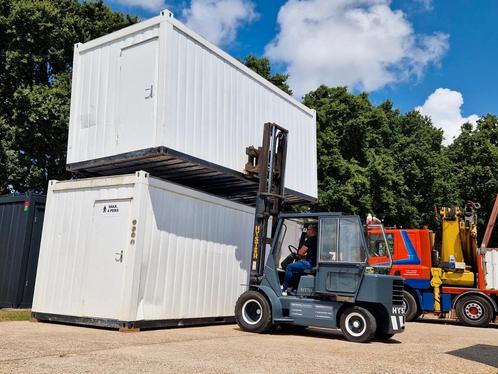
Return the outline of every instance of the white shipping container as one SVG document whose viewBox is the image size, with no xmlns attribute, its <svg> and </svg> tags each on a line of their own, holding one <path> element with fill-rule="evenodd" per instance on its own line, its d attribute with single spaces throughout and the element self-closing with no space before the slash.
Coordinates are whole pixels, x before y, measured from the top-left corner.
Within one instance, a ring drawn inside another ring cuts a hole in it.
<svg viewBox="0 0 498 374">
<path fill-rule="evenodd" d="M 176 20 L 167 10 L 159 16 L 86 43 L 75 45 L 74 56 L 72 92 L 67 161 L 70 170 L 81 170 L 89 166 L 88 162 L 156 147 L 164 147 L 242 174 L 247 160 L 245 153 L 246 146 L 261 146 L 264 122 L 274 122 L 289 130 L 289 139 L 285 185 L 288 190 L 311 202 L 317 197 L 316 112 L 306 107 Z"/>
<path fill-rule="evenodd" d="M 248 283 L 254 209 L 154 178 L 142 171 L 130 175 L 93 178 L 69 181 L 50 181 L 49 186 L 33 305 L 34 318 L 114 327 L 161 326 L 227 320 L 233 317 L 235 302 Z"/>
<path fill-rule="evenodd" d="M 485 255 L 486 271 L 486 289 L 498 290 L 498 250 L 492 249 L 487 251 Z"/>
</svg>

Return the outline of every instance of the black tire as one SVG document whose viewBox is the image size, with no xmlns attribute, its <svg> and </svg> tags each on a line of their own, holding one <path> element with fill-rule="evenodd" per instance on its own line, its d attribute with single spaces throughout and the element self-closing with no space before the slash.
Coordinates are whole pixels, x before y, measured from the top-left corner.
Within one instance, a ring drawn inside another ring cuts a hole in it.
<svg viewBox="0 0 498 374">
<path fill-rule="evenodd" d="M 383 340 L 383 341 L 391 339 L 395 334 L 393 333 L 387 334 L 389 333 L 384 333 L 376 332 L 375 335 L 375 339 L 379 340 Z"/>
<path fill-rule="evenodd" d="M 419 318 L 419 317 L 423 315 L 423 311 L 422 310 L 418 310 L 413 320 L 415 320 Z"/>
<path fill-rule="evenodd" d="M 370 341 L 374 336 L 377 329 L 377 323 L 375 317 L 365 308 L 358 306 L 354 306 L 347 309 L 341 314 L 340 321 L 340 328 L 347 340 L 354 342 L 360 342 L 362 343 Z"/>
<path fill-rule="evenodd" d="M 476 327 L 485 327 L 491 322 L 494 316 L 494 312 L 491 303 L 483 297 L 478 295 L 468 295 L 459 299 L 455 306 L 455 310 L 458 317 L 465 325 Z"/>
<path fill-rule="evenodd" d="M 416 300 L 414 296 L 409 292 L 405 290 L 403 292 L 403 301 L 405 308 L 405 320 L 408 322 L 412 321 L 418 318 L 421 314 Z"/>
<path fill-rule="evenodd" d="M 235 315 L 237 323 L 242 330 L 252 332 L 261 333 L 268 332 L 272 326 L 271 306 L 265 296 L 259 292 L 250 290 L 243 293 L 236 302 L 235 311 Z"/>
</svg>

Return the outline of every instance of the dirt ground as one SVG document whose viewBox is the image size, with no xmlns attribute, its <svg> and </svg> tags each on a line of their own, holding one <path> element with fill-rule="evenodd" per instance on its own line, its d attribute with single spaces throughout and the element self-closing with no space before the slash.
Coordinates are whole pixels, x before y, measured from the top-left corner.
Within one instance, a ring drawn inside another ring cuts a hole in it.
<svg viewBox="0 0 498 374">
<path fill-rule="evenodd" d="M 453 372 L 498 373 L 498 325 L 482 329 L 472 328 L 441 322 L 413 322 L 408 324 L 406 331 L 387 342 L 374 342 L 366 344 L 351 343 L 345 340 L 338 331 L 308 329 L 299 333 L 277 332 L 264 335 L 241 332 L 236 325 L 180 328 L 130 333 L 63 325 L 17 321 L 0 323 L 0 373 L 46 373 L 91 372 L 107 373 L 118 372 L 184 372 L 253 373 L 274 372 L 278 373 L 301 372 L 382 373 L 446 373 Z"/>
</svg>

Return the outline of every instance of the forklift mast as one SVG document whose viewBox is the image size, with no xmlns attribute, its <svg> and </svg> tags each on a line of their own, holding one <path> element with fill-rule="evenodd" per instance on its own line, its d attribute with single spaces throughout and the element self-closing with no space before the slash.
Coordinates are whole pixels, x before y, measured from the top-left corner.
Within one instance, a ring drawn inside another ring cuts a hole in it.
<svg viewBox="0 0 498 374">
<path fill-rule="evenodd" d="M 253 235 L 251 273 L 251 284 L 259 283 L 262 276 L 265 264 L 265 257 L 266 245 L 270 244 L 275 232 L 279 214 L 283 209 L 285 199 L 284 178 L 285 174 L 288 131 L 282 127 L 274 123 L 265 123 L 264 128 L 262 146 L 257 148 L 252 146 L 247 148 L 248 161 L 245 168 L 246 174 L 251 177 L 259 178 L 259 185 L 256 200 L 256 208 Z M 270 239 L 267 239 L 268 235 L 268 229 L 270 218 L 272 222 Z"/>
</svg>

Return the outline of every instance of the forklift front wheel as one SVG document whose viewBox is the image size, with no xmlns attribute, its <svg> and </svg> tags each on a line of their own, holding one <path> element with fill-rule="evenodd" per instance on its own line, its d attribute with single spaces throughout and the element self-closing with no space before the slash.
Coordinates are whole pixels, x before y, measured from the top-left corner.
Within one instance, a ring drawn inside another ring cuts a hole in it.
<svg viewBox="0 0 498 374">
<path fill-rule="evenodd" d="M 361 342 L 361 343 L 370 341 L 374 336 L 377 329 L 377 325 L 375 317 L 365 308 L 358 306 L 354 306 L 347 309 L 341 314 L 340 321 L 340 327 L 347 340 L 354 342 Z"/>
<path fill-rule="evenodd" d="M 236 320 L 240 328 L 245 331 L 261 333 L 267 332 L 272 326 L 271 307 L 265 296 L 259 292 L 250 290 L 252 291 L 247 291 L 242 294 L 237 301 L 235 309 L 235 314 Z"/>
</svg>

